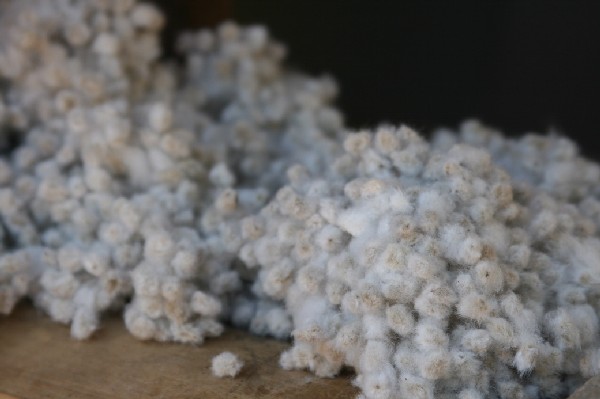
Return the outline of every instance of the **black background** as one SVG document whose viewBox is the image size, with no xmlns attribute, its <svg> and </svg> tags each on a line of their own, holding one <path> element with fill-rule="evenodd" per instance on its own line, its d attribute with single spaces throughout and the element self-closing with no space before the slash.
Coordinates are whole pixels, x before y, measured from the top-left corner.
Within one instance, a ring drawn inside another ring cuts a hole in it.
<svg viewBox="0 0 600 399">
<path fill-rule="evenodd" d="M 380 122 L 407 123 L 425 133 L 439 126 L 456 127 L 464 118 L 475 117 L 513 136 L 533 131 L 544 133 L 553 130 L 567 135 L 576 141 L 586 155 L 600 159 L 600 148 L 596 136 L 600 131 L 600 1 L 469 1 L 253 0 L 174 1 L 164 0 L 161 5 L 173 23 L 166 33 L 165 41 L 170 43 L 178 30 L 203 26 L 212 26 L 226 19 L 233 19 L 241 23 L 260 23 L 266 25 L 274 37 L 286 44 L 289 50 L 288 64 L 312 74 L 332 74 L 341 88 L 339 105 L 351 127 L 368 127 Z"/>
</svg>

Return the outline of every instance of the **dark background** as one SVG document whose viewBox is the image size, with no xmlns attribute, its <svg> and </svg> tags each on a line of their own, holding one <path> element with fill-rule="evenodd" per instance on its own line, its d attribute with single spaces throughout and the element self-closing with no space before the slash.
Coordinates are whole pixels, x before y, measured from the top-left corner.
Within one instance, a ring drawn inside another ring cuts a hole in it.
<svg viewBox="0 0 600 399">
<path fill-rule="evenodd" d="M 567 135 L 576 141 L 587 156 L 600 159 L 600 145 L 596 136 L 600 130 L 600 1 L 585 0 L 571 1 L 451 1 L 283 0 L 157 0 L 170 19 L 164 43 L 172 43 L 178 30 L 217 25 L 222 20 L 233 19 L 243 24 L 264 23 L 275 38 L 285 43 L 289 50 L 288 64 L 312 74 L 328 73 L 335 77 L 341 89 L 339 104 L 351 128 L 371 126 L 383 121 L 408 124 L 426 133 L 439 126 L 456 127 L 464 118 L 475 117 L 511 135 L 554 130 Z"/>
</svg>

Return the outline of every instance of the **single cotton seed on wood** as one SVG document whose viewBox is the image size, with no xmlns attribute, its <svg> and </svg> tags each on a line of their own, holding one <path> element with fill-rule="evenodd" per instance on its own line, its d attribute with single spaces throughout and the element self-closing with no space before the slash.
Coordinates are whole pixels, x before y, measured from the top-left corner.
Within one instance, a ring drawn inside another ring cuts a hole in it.
<svg viewBox="0 0 600 399">
<path fill-rule="evenodd" d="M 227 377 L 236 377 L 240 372 L 244 364 L 245 363 L 234 354 L 230 352 L 224 352 L 214 357 L 213 356 L 211 368 L 213 375 L 220 378 Z"/>
</svg>

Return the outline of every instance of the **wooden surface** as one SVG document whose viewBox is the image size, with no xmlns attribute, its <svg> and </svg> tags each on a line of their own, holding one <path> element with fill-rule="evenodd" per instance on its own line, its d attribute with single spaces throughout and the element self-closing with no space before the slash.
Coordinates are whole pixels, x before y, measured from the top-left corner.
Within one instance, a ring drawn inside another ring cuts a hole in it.
<svg viewBox="0 0 600 399">
<path fill-rule="evenodd" d="M 196 398 L 200 399 L 243 398 L 291 398 L 330 399 L 353 398 L 358 391 L 350 385 L 352 375 L 331 379 L 319 379 L 306 372 L 291 372 L 281 370 L 278 365 L 279 354 L 290 344 L 256 337 L 240 331 L 230 331 L 222 337 L 208 340 L 203 346 L 141 342 L 131 337 L 124 328 L 120 319 L 116 316 L 104 321 L 104 327 L 90 341 L 78 342 L 70 339 L 67 327 L 53 323 L 46 317 L 39 314 L 29 305 L 21 305 L 10 317 L 0 316 L 0 399 L 73 398 Z M 211 358 L 225 350 L 235 353 L 245 361 L 245 367 L 237 378 L 218 379 L 210 373 Z"/>
<path fill-rule="evenodd" d="M 596 399 L 600 398 L 600 375 L 587 381 L 587 383 L 585 384 L 570 396 L 568 399 Z"/>
<path fill-rule="evenodd" d="M 104 321 L 104 327 L 90 341 L 78 342 L 70 339 L 68 328 L 51 322 L 48 318 L 39 314 L 29 305 L 21 305 L 10 317 L 0 317 L 0 399 L 75 398 L 118 398 L 245 399 L 253 398 L 328 399 L 354 398 L 358 391 L 350 385 L 351 375 L 330 379 L 317 378 L 308 373 L 283 371 L 278 366 L 279 354 L 287 347 L 287 343 L 255 337 L 240 331 L 229 331 L 222 337 L 209 340 L 202 346 L 192 346 L 137 341 L 128 334 L 117 316 Z M 225 350 L 234 352 L 247 363 L 238 378 L 219 379 L 212 376 L 209 369 L 212 357 Z M 600 399 L 600 377 L 595 377 L 573 394 L 569 399 Z"/>
</svg>

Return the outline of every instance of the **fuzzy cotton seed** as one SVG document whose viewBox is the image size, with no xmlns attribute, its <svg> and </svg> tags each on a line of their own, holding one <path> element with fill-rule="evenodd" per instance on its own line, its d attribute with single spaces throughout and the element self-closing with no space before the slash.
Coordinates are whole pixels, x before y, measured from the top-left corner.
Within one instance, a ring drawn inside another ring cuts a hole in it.
<svg viewBox="0 0 600 399">
<path fill-rule="evenodd" d="M 361 132 L 359 133 L 355 133 L 348 136 L 344 142 L 344 147 L 347 152 L 353 155 L 358 155 L 362 152 L 366 150 L 370 143 L 371 138 L 369 132 Z"/>
<path fill-rule="evenodd" d="M 379 371 L 383 368 L 385 364 L 389 363 L 390 351 L 390 347 L 388 343 L 378 340 L 368 340 L 364 348 L 361 358 L 361 370 L 365 370 L 367 372 Z"/>
<path fill-rule="evenodd" d="M 407 257 L 407 264 L 408 270 L 411 274 L 420 278 L 428 281 L 432 279 L 437 274 L 443 270 L 443 263 L 435 259 L 429 259 L 421 255 L 413 253 Z"/>
<path fill-rule="evenodd" d="M 97 36 L 94 42 L 93 47 L 96 52 L 102 55 L 110 56 L 114 56 L 119 50 L 119 41 L 117 37 L 109 33 L 104 32 Z"/>
<path fill-rule="evenodd" d="M 451 362 L 449 354 L 444 351 L 431 351 L 418 358 L 419 370 L 421 376 L 429 380 L 438 380 L 447 377 L 450 372 Z"/>
<path fill-rule="evenodd" d="M 489 332 L 483 329 L 472 329 L 465 332 L 461 339 L 461 345 L 466 349 L 480 355 L 484 355 L 492 344 L 492 340 Z"/>
<path fill-rule="evenodd" d="M 158 231 L 150 234 L 146 241 L 144 248 L 144 253 L 146 258 L 152 261 L 164 261 L 172 257 L 175 248 L 175 244 L 172 239 L 166 231 Z"/>
<path fill-rule="evenodd" d="M 100 276 L 107 272 L 109 268 L 109 258 L 108 253 L 100 249 L 93 252 L 88 253 L 84 255 L 82 263 L 85 270 L 89 273 L 94 276 Z"/>
<path fill-rule="evenodd" d="M 397 333 L 402 336 L 406 336 L 410 334 L 414 329 L 415 322 L 414 318 L 409 310 L 406 306 L 399 304 L 393 306 L 386 309 L 386 315 L 388 323 L 392 329 Z"/>
<path fill-rule="evenodd" d="M 539 354 L 539 349 L 534 345 L 525 345 L 519 348 L 514 358 L 514 364 L 517 370 L 522 374 L 529 372 L 535 367 L 535 364 Z"/>
<path fill-rule="evenodd" d="M 546 324 L 549 331 L 551 333 L 555 343 L 560 348 L 575 348 L 580 346 L 580 332 L 569 313 L 567 312 L 565 308 L 560 308 L 556 310 L 548 313 L 545 317 Z"/>
<path fill-rule="evenodd" d="M 397 391 L 397 385 L 396 374 L 393 369 L 390 367 L 376 373 L 368 374 L 361 386 L 368 398 L 379 399 L 384 399 L 392 397 Z"/>
<path fill-rule="evenodd" d="M 415 343 L 424 350 L 429 350 L 444 349 L 448 346 L 449 338 L 442 328 L 441 328 L 432 321 L 424 320 L 418 323 L 416 327 Z"/>
<path fill-rule="evenodd" d="M 194 311 L 202 315 L 210 317 L 214 317 L 218 315 L 221 311 L 221 304 L 219 300 L 201 291 L 196 291 L 192 296 L 191 302 L 191 306 Z"/>
<path fill-rule="evenodd" d="M 475 266 L 473 270 L 474 279 L 478 286 L 482 288 L 485 292 L 492 293 L 496 293 L 502 290 L 504 283 L 504 276 L 501 268 L 495 263 L 488 261 L 480 261 Z"/>
<path fill-rule="evenodd" d="M 434 391 L 433 384 L 429 381 L 425 379 L 409 374 L 405 374 L 400 377 L 400 392 L 403 397 L 419 399 L 434 399 Z"/>
<path fill-rule="evenodd" d="M 148 121 L 149 125 L 155 132 L 160 133 L 164 132 L 172 126 L 173 116 L 171 111 L 167 105 L 163 103 L 155 103 L 149 108 L 148 117 Z"/>
<path fill-rule="evenodd" d="M 160 29 L 164 22 L 164 18 L 158 10 L 153 6 L 149 4 L 144 4 L 142 3 L 135 6 L 131 12 L 131 19 L 134 25 L 138 27 L 150 30 L 155 30 Z"/>
<path fill-rule="evenodd" d="M 495 307 L 490 300 L 482 295 L 475 293 L 471 293 L 461 298 L 457 306 L 458 314 L 466 318 L 481 322 L 487 319 L 492 313 Z"/>
<path fill-rule="evenodd" d="M 336 227 L 331 225 L 327 225 L 319 232 L 316 238 L 316 241 L 321 248 L 328 252 L 334 252 L 340 249 L 345 240 L 344 233 L 340 229 Z"/>
<path fill-rule="evenodd" d="M 456 295 L 451 288 L 441 283 L 435 282 L 429 284 L 424 287 L 421 293 L 415 300 L 414 304 L 415 308 L 421 315 L 441 320 L 446 318 L 452 310 L 452 307 L 456 301 Z"/>
<path fill-rule="evenodd" d="M 502 318 L 493 317 L 486 321 L 486 329 L 490 334 L 492 338 L 496 340 L 499 344 L 504 345 L 510 347 L 514 346 L 515 342 L 515 333 L 513 327 L 506 319 Z"/>
<path fill-rule="evenodd" d="M 392 275 L 382 279 L 382 293 L 385 298 L 392 301 L 396 301 L 403 304 L 411 303 L 422 286 L 421 282 L 416 277 L 406 274 L 402 275 Z"/>
</svg>

